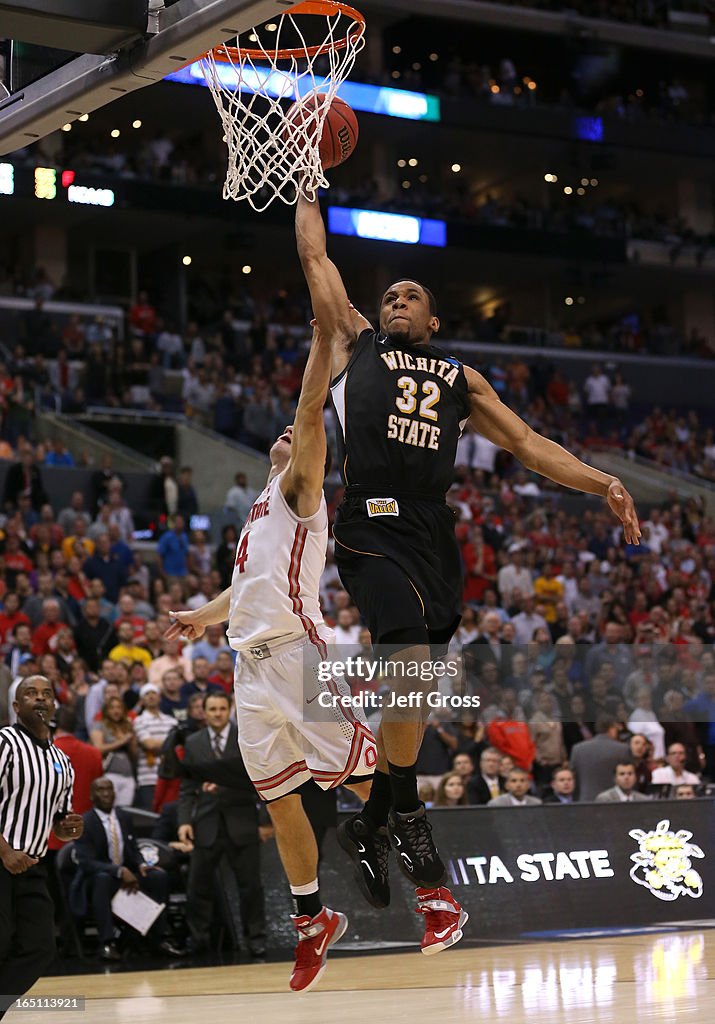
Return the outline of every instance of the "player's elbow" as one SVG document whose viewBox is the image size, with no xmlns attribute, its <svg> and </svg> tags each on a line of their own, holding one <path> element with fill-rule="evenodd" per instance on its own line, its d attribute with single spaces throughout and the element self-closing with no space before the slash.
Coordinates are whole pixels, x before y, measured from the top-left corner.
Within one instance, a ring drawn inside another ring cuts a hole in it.
<svg viewBox="0 0 715 1024">
<path fill-rule="evenodd" d="M 530 470 L 537 468 L 538 461 L 538 457 L 536 449 L 536 444 L 538 437 L 528 425 L 523 424 L 524 429 L 517 435 L 513 438 L 512 442 L 508 447 L 509 451 L 521 462 L 524 467 Z"/>
</svg>

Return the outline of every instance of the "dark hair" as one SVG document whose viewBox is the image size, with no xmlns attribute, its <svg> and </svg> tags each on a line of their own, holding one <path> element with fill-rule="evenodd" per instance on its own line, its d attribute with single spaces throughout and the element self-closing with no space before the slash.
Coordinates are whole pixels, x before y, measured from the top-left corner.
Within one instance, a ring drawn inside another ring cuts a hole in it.
<svg viewBox="0 0 715 1024">
<path fill-rule="evenodd" d="M 76 713 L 69 707 L 62 706 L 56 710 L 55 719 L 56 727 L 68 733 L 74 733 L 76 726 Z"/>
<path fill-rule="evenodd" d="M 227 693 L 223 691 L 212 690 L 203 695 L 203 706 L 205 711 L 208 700 L 216 698 L 225 700 L 230 709 L 230 699 Z"/>
<path fill-rule="evenodd" d="M 575 774 L 574 771 L 569 764 L 561 764 L 553 769 L 551 773 L 551 780 L 554 780 L 558 774 L 562 772 L 567 771 L 573 775 Z"/>
<path fill-rule="evenodd" d="M 625 757 L 618 760 L 615 766 L 614 771 L 614 775 L 618 768 L 624 766 L 631 767 L 636 771 L 636 766 L 633 760 L 629 758 Z"/>
<path fill-rule="evenodd" d="M 418 281 L 413 282 L 417 284 L 421 287 L 428 299 L 430 314 L 433 318 L 437 316 L 437 305 L 435 297 L 431 290 Z"/>
<path fill-rule="evenodd" d="M 613 726 L 618 724 L 618 720 L 613 715 L 606 713 L 602 713 L 597 716 L 594 727 L 596 734 L 603 734 L 609 731 Z"/>
</svg>

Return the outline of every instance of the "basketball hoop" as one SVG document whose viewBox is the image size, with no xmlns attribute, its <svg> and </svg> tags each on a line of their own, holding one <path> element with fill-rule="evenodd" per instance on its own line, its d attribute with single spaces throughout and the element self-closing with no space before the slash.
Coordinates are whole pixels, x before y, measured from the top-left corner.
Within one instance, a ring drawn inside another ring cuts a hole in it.
<svg viewBox="0 0 715 1024">
<path fill-rule="evenodd" d="M 224 199 L 247 200 L 259 213 L 277 198 L 290 205 L 296 202 L 300 191 L 312 201 L 318 189 L 328 187 L 319 158 L 319 144 L 328 110 L 342 82 L 347 78 L 364 43 L 365 18 L 358 10 L 337 0 L 306 0 L 259 28 L 254 28 L 248 38 L 253 47 L 217 47 L 200 57 L 202 69 L 221 118 L 228 155 L 228 169 L 223 191 Z M 324 57 L 325 68 L 318 74 L 314 63 Z"/>
</svg>

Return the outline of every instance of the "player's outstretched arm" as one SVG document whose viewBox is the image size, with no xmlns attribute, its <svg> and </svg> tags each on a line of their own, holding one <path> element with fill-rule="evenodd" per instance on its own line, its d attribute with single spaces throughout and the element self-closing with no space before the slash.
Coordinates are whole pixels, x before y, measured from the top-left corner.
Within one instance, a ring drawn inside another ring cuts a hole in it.
<svg viewBox="0 0 715 1024">
<path fill-rule="evenodd" d="M 297 202 L 295 224 L 298 253 L 310 293 L 313 312 L 330 347 L 332 358 L 332 373 L 334 377 L 342 371 L 349 361 L 353 345 L 361 331 L 371 326 L 363 317 L 358 324 L 351 310 L 348 296 L 338 269 L 328 256 L 325 229 L 317 198 L 312 202 L 301 194 Z"/>
<path fill-rule="evenodd" d="M 231 588 L 229 587 L 216 597 L 200 608 L 192 611 L 170 611 L 169 614 L 173 621 L 165 633 L 166 639 L 170 640 L 182 637 L 192 641 L 200 638 L 208 625 L 220 624 L 226 621 L 229 615 Z"/>
<path fill-rule="evenodd" d="M 319 507 L 322 494 L 327 447 L 323 415 L 323 410 L 330 382 L 331 358 L 330 346 L 317 321 L 312 320 L 313 334 L 310 351 L 303 378 L 293 426 L 290 461 L 281 482 L 282 491 L 293 511 L 300 517 L 312 516 Z"/>
<path fill-rule="evenodd" d="M 471 407 L 470 422 L 474 429 L 495 444 L 511 452 L 527 468 L 560 484 L 585 492 L 605 497 L 611 509 L 622 522 L 626 543 L 638 544 L 641 533 L 633 499 L 619 479 L 587 465 L 556 443 L 533 431 L 524 421 L 505 405 L 483 376 L 471 368 L 465 366 Z"/>
</svg>

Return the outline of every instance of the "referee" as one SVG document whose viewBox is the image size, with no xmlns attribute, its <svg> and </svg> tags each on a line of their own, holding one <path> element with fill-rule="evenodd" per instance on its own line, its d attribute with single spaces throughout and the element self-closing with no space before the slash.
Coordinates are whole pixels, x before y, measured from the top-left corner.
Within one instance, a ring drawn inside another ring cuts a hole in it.
<svg viewBox="0 0 715 1024">
<path fill-rule="evenodd" d="M 54 908 L 47 886 L 47 874 L 43 859 L 47 851 L 49 834 L 52 829 L 59 840 L 68 841 L 79 838 L 83 829 L 82 817 L 70 811 L 74 772 L 68 757 L 51 742 L 49 725 L 55 710 L 54 692 L 49 680 L 39 674 L 23 679 L 17 689 L 13 706 L 17 716 L 17 724 L 0 729 L 0 1018 L 16 998 L 27 992 L 49 967 L 55 955 L 54 928 Z"/>
</svg>

